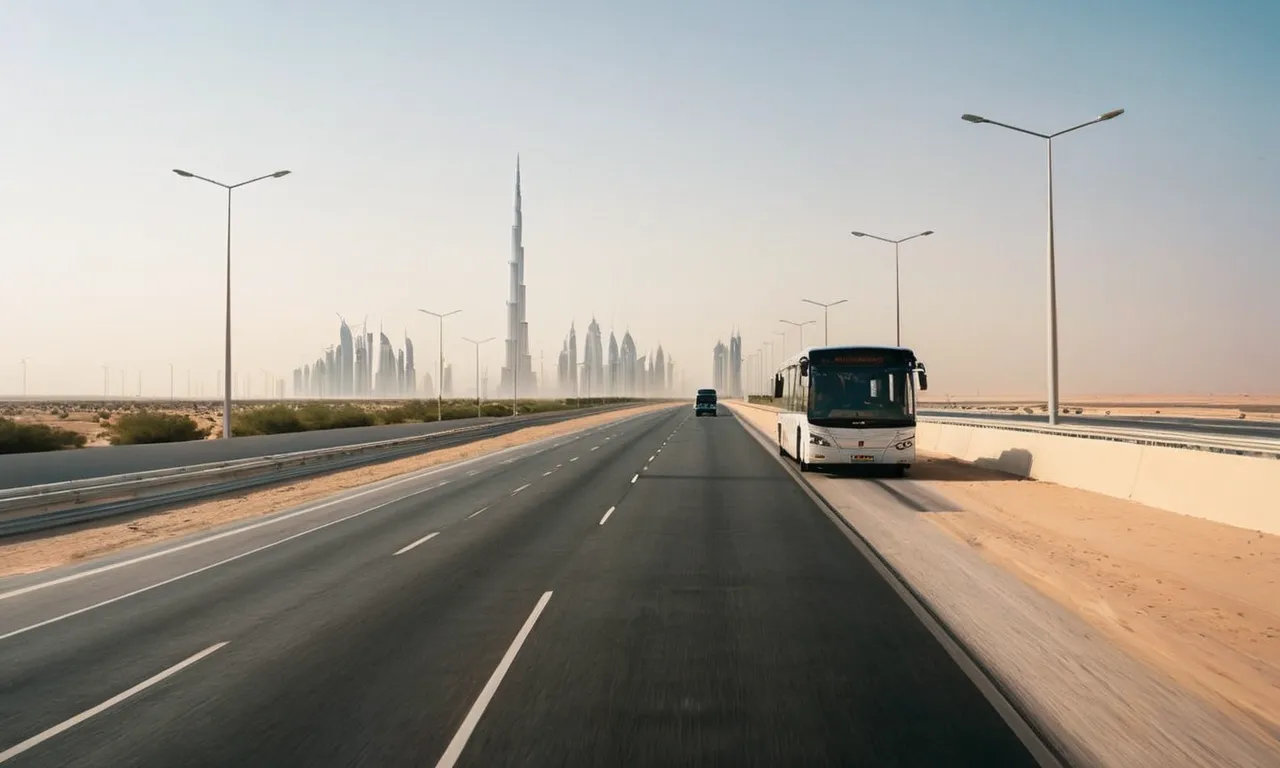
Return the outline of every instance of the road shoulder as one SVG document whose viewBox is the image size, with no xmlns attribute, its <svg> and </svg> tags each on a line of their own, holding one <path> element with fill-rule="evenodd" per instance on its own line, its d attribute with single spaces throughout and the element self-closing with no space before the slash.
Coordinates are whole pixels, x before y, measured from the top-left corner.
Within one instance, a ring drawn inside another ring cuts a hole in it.
<svg viewBox="0 0 1280 768">
<path fill-rule="evenodd" d="M 973 500 L 952 497 L 952 480 L 859 480 L 810 472 L 805 479 L 920 592 L 957 635 L 1078 754 L 1102 765 L 1153 766 L 1192 764 L 1274 765 L 1280 746 L 1257 725 L 1228 715 L 1157 669 L 1135 660 L 1083 617 L 1024 582 L 1021 574 L 984 560 L 979 551 L 944 531 L 933 518 L 965 516 Z M 768 409 L 729 402 L 731 411 L 765 435 L 772 433 L 774 414 Z M 969 483 L 1002 482 L 1019 486 L 1053 486 L 1033 481 L 974 479 L 970 472 Z M 957 472 L 967 469 L 962 463 L 940 460 Z M 1006 499 L 1006 506 L 1027 501 Z"/>
</svg>

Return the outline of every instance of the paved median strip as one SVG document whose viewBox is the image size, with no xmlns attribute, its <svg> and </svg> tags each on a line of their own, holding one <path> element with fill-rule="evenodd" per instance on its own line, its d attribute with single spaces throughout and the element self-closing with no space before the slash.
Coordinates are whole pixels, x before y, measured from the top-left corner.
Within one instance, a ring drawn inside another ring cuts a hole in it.
<svg viewBox="0 0 1280 768">
<path fill-rule="evenodd" d="M 552 596 L 553 591 L 546 591 L 541 597 L 524 624 L 519 631 L 444 752 L 437 764 L 437 768 L 451 768 L 455 765 L 480 719 L 533 627 Z"/>
<path fill-rule="evenodd" d="M 228 642 L 220 642 L 197 653 L 123 692 L 48 729 L 0 753 L 0 764 L 7 761 L 99 714 L 172 676 L 226 646 Z"/>
<path fill-rule="evenodd" d="M 397 556 L 410 551 L 424 543 L 439 535 L 439 532 L 433 532 L 415 541 L 395 552 L 393 556 Z"/>
</svg>

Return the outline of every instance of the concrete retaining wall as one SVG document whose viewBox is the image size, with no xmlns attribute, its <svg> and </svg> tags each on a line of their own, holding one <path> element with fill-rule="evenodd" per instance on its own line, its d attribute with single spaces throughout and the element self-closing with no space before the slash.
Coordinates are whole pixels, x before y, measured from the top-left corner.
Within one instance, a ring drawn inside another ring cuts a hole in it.
<svg viewBox="0 0 1280 768">
<path fill-rule="evenodd" d="M 1131 500 L 1157 508 L 1253 530 L 1280 535 L 1280 460 L 1120 442 L 1077 438 L 1053 434 L 926 422 L 917 425 L 917 448 L 1017 475 Z"/>
</svg>

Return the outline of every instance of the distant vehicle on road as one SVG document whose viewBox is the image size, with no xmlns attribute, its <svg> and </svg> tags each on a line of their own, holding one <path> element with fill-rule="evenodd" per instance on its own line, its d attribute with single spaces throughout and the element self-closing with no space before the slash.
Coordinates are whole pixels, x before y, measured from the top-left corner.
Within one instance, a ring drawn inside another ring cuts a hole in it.
<svg viewBox="0 0 1280 768">
<path fill-rule="evenodd" d="M 803 472 L 819 465 L 892 465 L 901 477 L 915 460 L 916 388 L 927 390 L 927 373 L 911 349 L 897 347 L 845 346 L 808 348 L 784 362 L 773 379 L 775 405 L 781 407 L 776 424 L 779 454 L 797 459 Z"/>
<path fill-rule="evenodd" d="M 718 416 L 717 394 L 716 390 L 712 388 L 698 389 L 695 401 L 695 416 L 702 416 L 706 414 L 713 416 Z"/>
</svg>

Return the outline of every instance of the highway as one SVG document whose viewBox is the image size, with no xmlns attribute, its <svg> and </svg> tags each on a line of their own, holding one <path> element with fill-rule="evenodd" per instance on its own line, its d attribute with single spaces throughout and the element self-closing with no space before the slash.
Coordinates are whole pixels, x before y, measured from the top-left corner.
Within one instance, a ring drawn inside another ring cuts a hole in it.
<svg viewBox="0 0 1280 768">
<path fill-rule="evenodd" d="M 494 417 L 336 429 L 284 434 L 238 437 L 231 440 L 204 440 L 179 443 L 134 445 L 0 456 L 0 489 L 36 485 L 267 456 L 284 453 L 321 449 L 430 434 L 440 431 L 485 424 L 503 425 L 487 436 L 535 424 L 546 424 L 626 406 L 622 404 L 522 416 L 520 423 Z"/>
<path fill-rule="evenodd" d="M 1188 438 L 1199 436 L 1220 436 L 1240 438 L 1261 438 L 1280 439 L 1280 422 L 1218 419 L 1189 417 L 1146 416 L 1107 416 L 1061 415 L 1059 419 L 1059 426 L 1103 427 L 1139 431 L 1184 432 Z M 1005 412 L 981 412 L 952 409 L 922 409 L 919 416 L 1006 421 L 1044 425 L 1048 424 L 1047 415 Z"/>
<path fill-rule="evenodd" d="M 234 766 L 993 765 L 1037 765 L 1024 724 L 1005 718 L 889 583 L 768 450 L 722 408 L 720 418 L 697 419 L 685 405 L 627 418 L 611 425 L 379 483 L 286 513 L 43 574 L 0 581 L 0 763 L 7 766 Z"/>
</svg>

